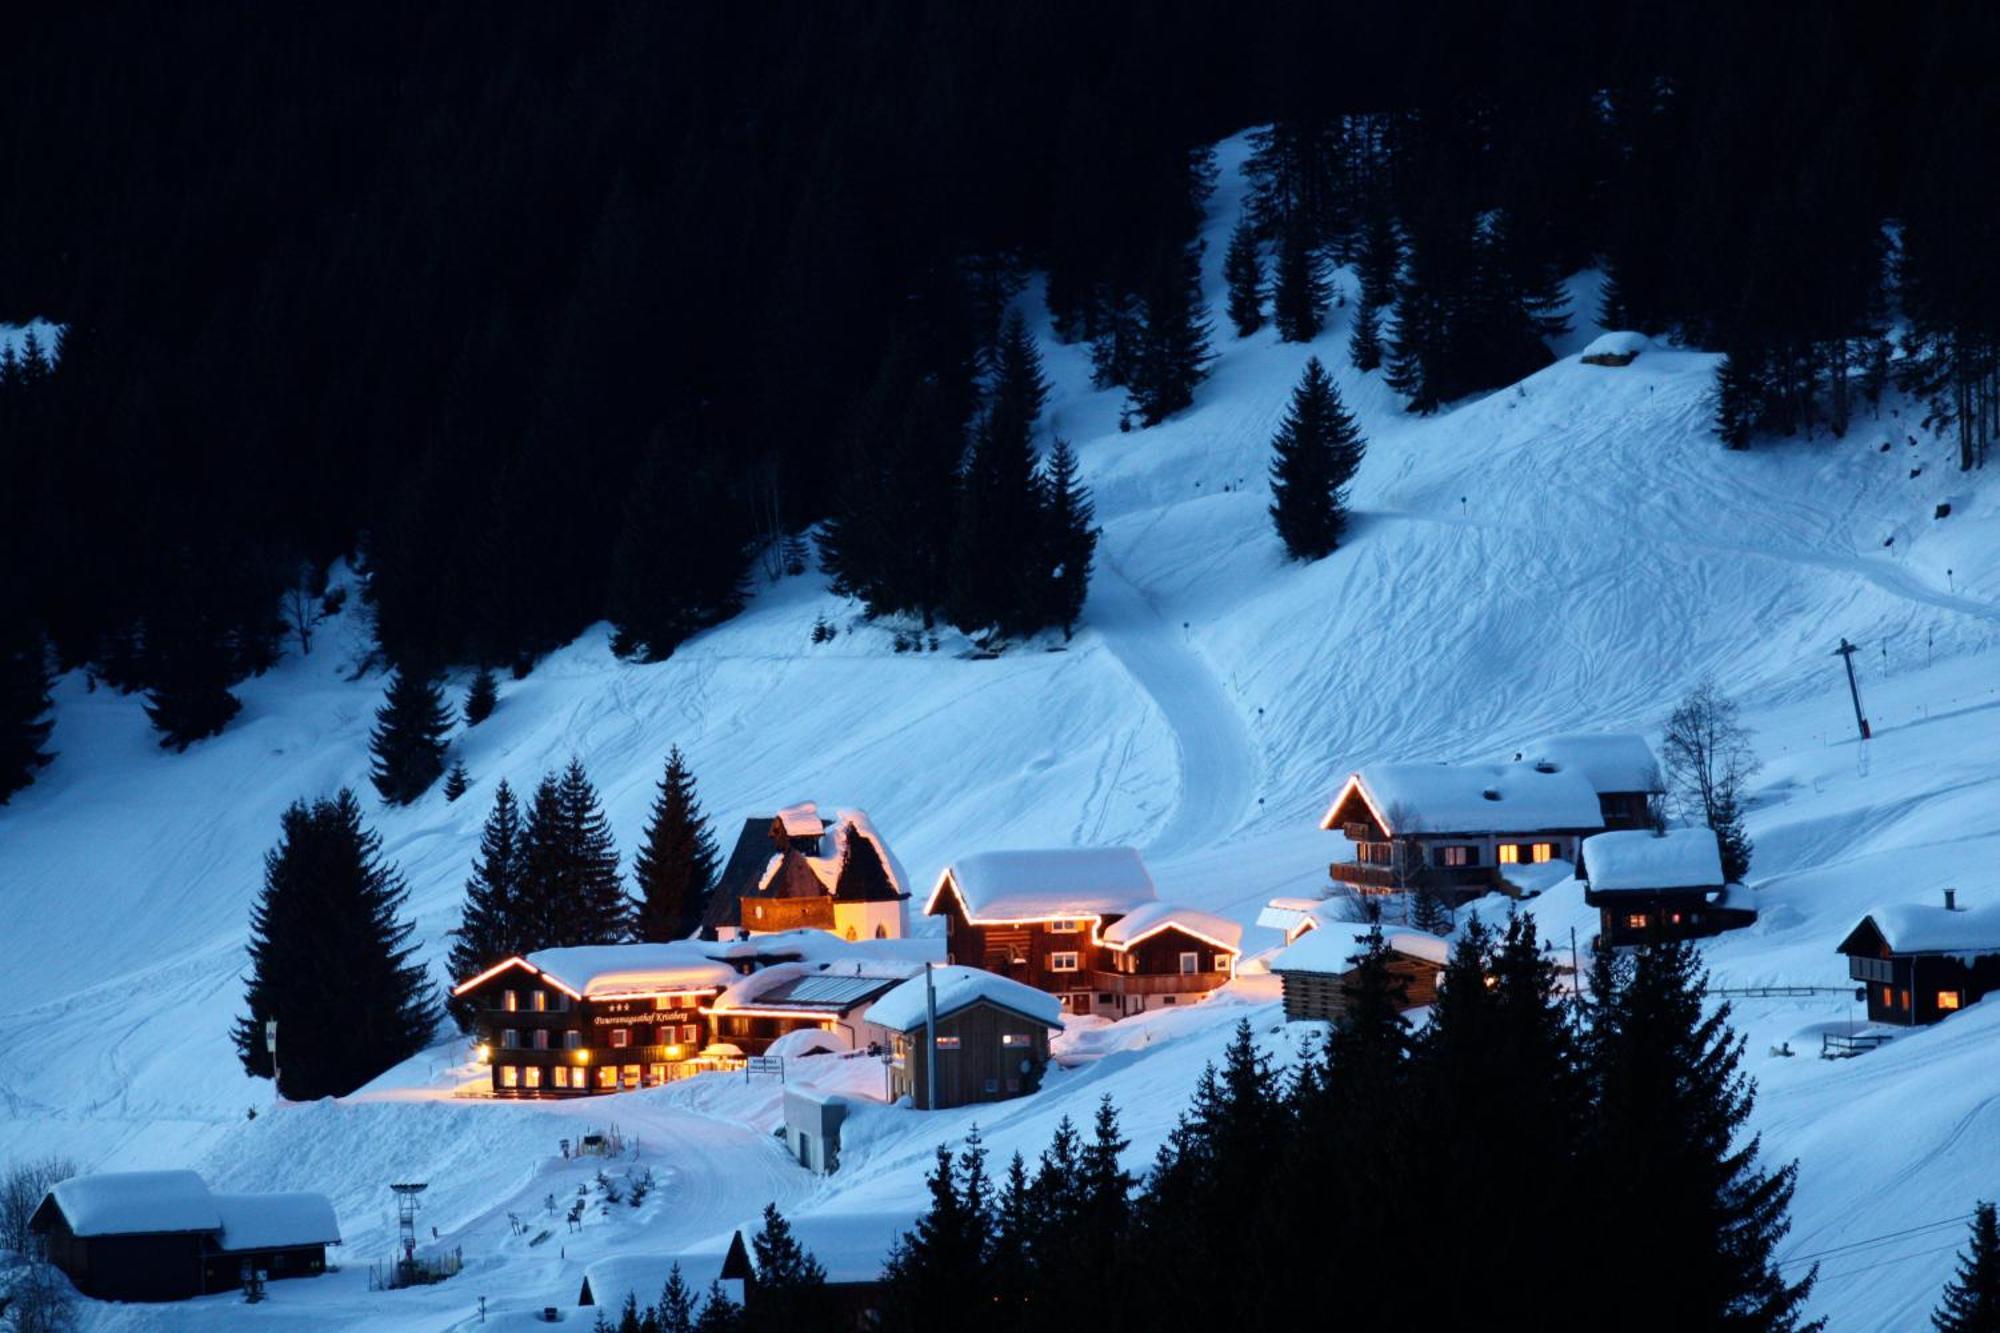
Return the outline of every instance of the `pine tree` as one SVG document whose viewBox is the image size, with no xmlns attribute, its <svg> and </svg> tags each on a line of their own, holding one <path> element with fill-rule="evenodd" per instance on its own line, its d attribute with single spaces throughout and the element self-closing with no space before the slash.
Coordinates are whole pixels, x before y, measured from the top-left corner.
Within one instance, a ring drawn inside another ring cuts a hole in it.
<svg viewBox="0 0 2000 1333">
<path fill-rule="evenodd" d="M 1315 357 L 1309 360 L 1274 442 L 1274 458 L 1271 469 L 1273 501 L 1269 511 L 1289 554 L 1297 560 L 1319 560 L 1336 549 L 1345 524 L 1344 493 L 1366 450 L 1354 417 L 1348 413 L 1322 363 Z"/>
<path fill-rule="evenodd" d="M 1264 323 L 1263 302 L 1264 273 L 1259 245 L 1249 214 L 1241 214 L 1231 234 L 1224 264 L 1224 274 L 1227 287 L 1227 314 L 1238 337 L 1246 337 L 1258 331 Z"/>
<path fill-rule="evenodd" d="M 1040 482 L 1045 502 L 1041 520 L 1043 554 L 1041 576 L 1043 605 L 1040 622 L 1060 626 L 1068 640 L 1085 606 L 1098 532 L 1094 525 L 1094 506 L 1089 490 L 1079 482 L 1076 456 L 1066 440 L 1056 437 Z"/>
<path fill-rule="evenodd" d="M 1329 299 L 1323 260 L 1314 242 L 1308 221 L 1300 214 L 1287 219 L 1280 229 L 1273 299 L 1274 320 L 1281 339 L 1288 342 L 1310 342 L 1320 331 Z"/>
<path fill-rule="evenodd" d="M 37 772 L 54 758 L 44 747 L 53 729 L 47 642 L 39 631 L 0 625 L 0 637 L 12 628 L 11 642 L 0 638 L 0 805 L 5 805 L 14 794 L 32 783 Z"/>
<path fill-rule="evenodd" d="M 234 1041 L 246 1072 L 267 1077 L 272 1072 L 264 1025 L 275 1018 L 279 1025 L 279 1095 L 296 1101 L 345 1094 L 424 1047 L 437 1023 L 435 998 L 410 937 L 414 927 L 399 917 L 408 893 L 399 873 L 379 860 L 380 839 L 362 825 L 360 806 L 351 791 L 343 788 L 334 798 L 295 802 L 282 817 L 280 843 L 266 855 L 263 889 L 252 913 L 247 1011 L 235 1024 Z"/>
<path fill-rule="evenodd" d="M 1766 391 L 1755 354 L 1746 347 L 1727 352 L 1716 368 L 1716 408 L 1714 428 L 1717 435 L 1729 449 L 1740 450 L 1747 447 L 1760 421 L 1760 403 Z"/>
<path fill-rule="evenodd" d="M 656 1321 L 659 1333 L 693 1333 L 696 1322 L 696 1295 L 686 1282 L 679 1265 L 676 1261 L 672 1265 L 656 1309 Z"/>
<path fill-rule="evenodd" d="M 650 661 L 663 660 L 690 636 L 735 614 L 742 604 L 747 546 L 717 460 L 699 460 L 690 467 L 685 449 L 672 446 L 663 434 L 654 435 L 626 501 L 622 528 L 612 553 L 607 596 L 616 652 Z"/>
<path fill-rule="evenodd" d="M 163 747 L 183 751 L 195 742 L 219 733 L 242 707 L 228 687 L 239 677 L 226 635 L 209 608 L 198 605 L 192 585 L 182 587 L 158 613 L 146 622 L 142 668 L 149 686 L 145 709 Z M 191 556 L 182 553 L 180 577 L 193 580 Z"/>
<path fill-rule="evenodd" d="M 2000 1333 L 2000 1225 L 1993 1202 L 1981 1202 L 1975 1206 L 1968 1245 L 1961 1254 L 1954 1279 L 1945 1288 L 1939 1308 L 1931 1316 L 1936 1333 Z"/>
<path fill-rule="evenodd" d="M 989 406 L 978 428 L 959 486 L 956 524 L 953 532 L 950 611 L 953 621 L 968 632 L 996 625 L 1002 632 L 1019 633 L 1039 628 L 1035 545 L 1021 538 L 1037 529 L 1039 495 L 1035 478 L 1033 432 L 1048 391 L 1038 351 L 1018 311 L 1006 321 L 997 351 Z"/>
<path fill-rule="evenodd" d="M 1729 778 L 1718 788 L 1712 818 L 1712 827 L 1717 837 L 1725 883 L 1743 883 L 1747 878 L 1755 845 L 1745 830 L 1737 781 Z"/>
<path fill-rule="evenodd" d="M 824 1295 L 825 1269 L 797 1240 L 774 1204 L 767 1204 L 762 1215 L 762 1223 L 750 1242 L 756 1273 L 756 1297 L 745 1324 L 749 1328 L 777 1333 L 832 1327 Z"/>
<path fill-rule="evenodd" d="M 461 982 L 530 947 L 521 926 L 523 881 L 525 870 L 525 840 L 518 804 L 509 784 L 502 778 L 496 791 L 494 805 L 483 826 L 479 846 L 468 881 L 460 925 L 454 932 L 447 968 L 455 984 Z M 471 1031 L 472 1009 L 468 1003 L 452 1001 L 451 1012 L 463 1031 Z"/>
<path fill-rule="evenodd" d="M 718 847 L 699 804 L 694 778 L 678 745 L 670 751 L 641 846 L 632 863 L 638 899 L 637 938 L 643 941 L 668 941 L 688 937 L 700 923 L 720 865 Z"/>
<path fill-rule="evenodd" d="M 1598 962 L 1586 1049 L 1596 1090 L 1580 1177 L 1592 1184 L 1591 1197 L 1576 1204 L 1592 1220 L 1584 1235 L 1602 1249 L 1578 1254 L 1608 1286 L 1597 1298 L 1628 1302 L 1663 1327 L 1725 1327 L 1783 1333 L 1802 1328 L 1800 1310 L 1815 1280 L 1816 1269 L 1788 1282 L 1777 1268 L 1776 1249 L 1786 1234 L 1796 1166 L 1769 1171 L 1758 1163 L 1759 1139 L 1740 1140 L 1755 1092 L 1741 1066 L 1744 1041 L 1730 1029 L 1727 1002 L 1708 1008 L 1698 953 L 1685 941 L 1642 945 L 1626 963 Z M 1637 1245 L 1651 1257 L 1640 1270 L 1614 1261 Z"/>
<path fill-rule="evenodd" d="M 1209 344 L 1209 327 L 1201 302 L 1199 259 L 1202 247 L 1198 241 L 1186 244 L 1165 241 L 1157 247 L 1141 301 L 1141 316 L 1137 355 L 1128 384 L 1131 408 L 1142 426 L 1153 426 L 1192 404 L 1195 387 L 1207 376 L 1212 355 Z"/>
<path fill-rule="evenodd" d="M 523 869 L 518 925 L 525 948 L 534 949 L 623 942 L 630 936 L 631 905 L 622 888 L 615 842 L 595 790 L 580 762 L 573 758 L 561 776 L 545 775 L 531 804 L 523 838 Z"/>
<path fill-rule="evenodd" d="M 1386 207 L 1378 205 L 1370 210 L 1363 234 L 1361 252 L 1357 262 L 1360 291 L 1353 319 L 1349 351 L 1350 359 L 1355 368 L 1364 372 L 1376 369 L 1381 365 L 1383 356 L 1381 323 L 1383 310 L 1394 302 L 1401 256 L 1393 219 Z"/>
<path fill-rule="evenodd" d="M 441 690 L 434 673 L 399 668 L 392 674 L 371 740 L 372 769 L 371 780 L 384 801 L 391 805 L 406 805 L 419 797 L 444 773 L 445 735 L 451 724 Z"/>
<path fill-rule="evenodd" d="M 728 1294 L 718 1279 L 712 1282 L 703 1298 L 700 1313 L 695 1323 L 695 1333 L 739 1333 L 744 1327 L 744 1311 Z"/>
<path fill-rule="evenodd" d="M 469 786 L 469 776 L 462 760 L 456 760 L 446 774 L 443 789 L 447 801 L 454 802 L 466 793 Z"/>
<path fill-rule="evenodd" d="M 497 683 L 495 675 L 490 667 L 482 665 L 475 675 L 468 689 L 463 705 L 463 714 L 467 727 L 476 726 L 491 716 L 497 705 Z"/>
<path fill-rule="evenodd" d="M 955 1159 L 948 1146 L 940 1145 L 927 1180 L 931 1203 L 912 1231 L 899 1237 L 884 1268 L 883 1327 L 905 1333 L 936 1328 L 986 1329 L 991 1326 L 990 1261 L 994 1224 L 989 1187 L 984 1174 L 984 1150 L 973 1131 L 964 1154 Z"/>
</svg>

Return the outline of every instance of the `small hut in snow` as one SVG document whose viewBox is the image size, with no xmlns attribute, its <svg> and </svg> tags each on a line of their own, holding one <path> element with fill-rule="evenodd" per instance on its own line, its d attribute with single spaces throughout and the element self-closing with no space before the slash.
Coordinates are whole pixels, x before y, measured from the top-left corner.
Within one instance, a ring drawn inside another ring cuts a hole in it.
<svg viewBox="0 0 2000 1333">
<path fill-rule="evenodd" d="M 1063 1027 L 1063 1005 L 1055 995 L 972 966 L 945 966 L 903 982 L 872 1005 L 865 1017 L 891 1035 L 891 1097 L 909 1096 L 917 1109 L 930 1109 L 931 1013 L 935 1011 L 936 1109 L 1016 1097 L 1036 1090 L 1049 1058 L 1049 1032 Z"/>
<path fill-rule="evenodd" d="M 1941 904 L 1900 904 L 1876 909 L 1863 918 L 1837 948 L 1848 957 L 1850 976 L 1865 986 L 1869 1019 L 1876 1022 L 1908 1026 L 1935 1023 L 2000 987 L 2000 903 L 1969 910 L 1958 907 L 1955 890 L 1946 889 Z"/>
<path fill-rule="evenodd" d="M 1272 957 L 1269 969 L 1281 979 L 1286 1021 L 1335 1020 L 1347 1007 L 1347 993 L 1373 927 L 1366 923 L 1320 921 L 1315 917 L 1309 919 L 1292 943 Z M 1405 1010 L 1434 1004 L 1450 949 L 1447 941 L 1417 930 L 1384 928 L 1389 973 L 1403 982 L 1401 1008 Z"/>
<path fill-rule="evenodd" d="M 1683 939 L 1705 937 L 1754 923 L 1756 915 L 1740 885 L 1724 885 L 1717 836 L 1705 827 L 1655 833 L 1646 829 L 1604 833 L 1584 840 L 1578 877 L 1584 883 L 1586 904 L 1599 908 L 1601 938 L 1611 946 L 1634 945 L 1657 939 Z"/>
</svg>

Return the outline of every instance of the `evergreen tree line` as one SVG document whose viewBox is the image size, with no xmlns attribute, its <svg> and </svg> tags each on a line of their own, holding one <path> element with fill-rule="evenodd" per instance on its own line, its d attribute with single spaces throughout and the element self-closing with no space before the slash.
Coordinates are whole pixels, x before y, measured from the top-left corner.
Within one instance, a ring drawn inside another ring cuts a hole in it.
<svg viewBox="0 0 2000 1333">
<path fill-rule="evenodd" d="M 996 1179 L 975 1136 L 957 1156 L 941 1148 L 930 1178 L 931 1205 L 887 1265 L 884 1328 L 1046 1329 L 1051 1319 L 1092 1328 L 1247 1327 L 1294 1310 L 1303 1273 L 1334 1283 L 1343 1321 L 1368 1329 L 1406 1323 L 1414 1298 L 1438 1327 L 1540 1327 L 1554 1304 L 1591 1311 L 1593 1322 L 1684 1328 L 1801 1329 L 1814 1272 L 1786 1275 L 1774 1254 L 1787 1229 L 1794 1167 L 1767 1168 L 1743 1126 L 1754 1096 L 1726 1010 L 1703 1005 L 1704 979 L 1692 947 L 1674 942 L 1594 959 L 1587 999 L 1569 999 L 1529 917 L 1517 917 L 1498 934 L 1474 923 L 1454 948 L 1431 1024 L 1414 1033 L 1399 1012 L 1399 989 L 1379 927 L 1369 938 L 1332 1031 L 1280 1072 L 1244 1021 L 1219 1066 L 1204 1071 L 1187 1110 L 1136 1189 L 1117 1164 L 1123 1143 L 1108 1102 L 1087 1145 L 1066 1121 L 1033 1168 L 1016 1156 Z M 1559 1292 L 1528 1279 L 1554 1256 L 1567 1276 Z"/>
<path fill-rule="evenodd" d="M 694 778 L 680 749 L 671 749 L 632 868 L 636 897 L 627 893 L 615 840 L 595 787 L 579 759 L 543 777 L 524 810 L 505 778 L 498 783 L 467 882 L 460 924 L 454 931 L 447 969 L 457 983 L 508 957 L 548 948 L 688 938 L 699 926 L 720 865 L 718 847 L 699 803 Z M 453 1016 L 469 1031 L 471 1010 L 454 1003 Z"/>
<path fill-rule="evenodd" d="M 1976 467 L 2000 424 L 2000 339 L 1992 211 L 1962 206 L 1963 164 L 1994 157 L 1994 95 L 1980 65 L 2000 18 L 1977 5 L 1821 6 L 1802 14 L 1704 1 L 1661 14 L 1571 2 L 1514 11 L 1251 4 L 906 6 L 871 1 L 841 13 L 797 5 L 776 22 L 725 9 L 614 5 L 590 13 L 308 10 L 237 17 L 157 7 L 40 8 L 9 34 L 0 69 L 17 107 L 0 150 L 1 319 L 44 314 L 67 326 L 58 360 L 19 355 L 0 372 L 0 645 L 16 667 L 28 642 L 120 689 L 148 691 L 162 735 L 178 746 L 229 721 L 229 686 L 273 662 L 284 632 L 275 608 L 300 567 L 357 559 L 385 659 L 413 671 L 460 663 L 519 670 L 603 617 L 623 651 L 655 659 L 736 607 L 752 557 L 825 522 L 831 573 L 870 605 L 982 625 L 1068 625 L 1079 560 L 1024 539 L 992 570 L 976 558 L 1023 504 L 1014 420 L 990 413 L 1005 310 L 1036 271 L 1059 338 L 1087 345 L 1099 383 L 1125 387 L 1131 425 L 1149 426 L 1194 401 L 1214 336 L 1199 275 L 1199 227 L 1215 173 L 1208 145 L 1252 124 L 1250 199 L 1226 265 L 1235 330 L 1272 318 L 1285 338 L 1312 337 L 1331 302 L 1353 301 L 1351 360 L 1379 366 L 1418 412 L 1534 369 L 1565 318 L 1554 277 L 1600 263 L 1605 318 L 1725 350 L 1717 426 L 1733 444 L 1765 431 L 1842 430 L 1866 399 L 1900 378 Z M 33 723 L 33 684 L 0 689 L 0 737 Z M 1355 266 L 1355 292 L 1329 287 L 1331 263 Z M 10 739 L 1 786 L 26 772 Z"/>
<path fill-rule="evenodd" d="M 774 1204 L 767 1204 L 748 1248 L 752 1274 L 744 1280 L 745 1300 L 739 1305 L 716 1280 L 698 1296 L 684 1278 L 678 1263 L 672 1264 L 659 1301 L 644 1306 L 630 1293 L 614 1322 L 610 1312 L 600 1310 L 593 1325 L 594 1333 L 831 1333 L 854 1325 L 828 1307 L 825 1268 L 802 1246 Z"/>
</svg>

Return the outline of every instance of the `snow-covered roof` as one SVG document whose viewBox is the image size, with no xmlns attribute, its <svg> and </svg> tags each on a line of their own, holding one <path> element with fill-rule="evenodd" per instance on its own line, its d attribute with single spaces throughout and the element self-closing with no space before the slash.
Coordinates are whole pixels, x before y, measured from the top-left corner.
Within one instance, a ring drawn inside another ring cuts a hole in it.
<svg viewBox="0 0 2000 1333">
<path fill-rule="evenodd" d="M 333 1207 L 325 1195 L 306 1191 L 264 1194 L 212 1194 L 213 1202 L 221 1217 L 222 1231 L 218 1247 L 225 1252 L 267 1249 L 319 1244 L 339 1244 L 341 1239 Z"/>
<path fill-rule="evenodd" d="M 1352 922 L 1325 922 L 1305 933 L 1270 959 L 1270 970 L 1274 972 L 1290 971 L 1343 974 L 1353 970 L 1356 958 L 1366 951 L 1371 924 Z M 1448 959 L 1450 946 L 1447 941 L 1420 931 L 1387 927 L 1383 930 L 1386 946 L 1394 952 L 1443 966 Z"/>
<path fill-rule="evenodd" d="M 816 802 L 806 801 L 781 809 L 775 817 L 788 837 L 818 837 L 822 835 L 825 825 L 819 815 Z"/>
<path fill-rule="evenodd" d="M 1281 897 L 1272 899 L 1259 911 L 1255 925 L 1283 932 L 1288 938 L 1325 906 L 1327 900 L 1301 897 Z"/>
<path fill-rule="evenodd" d="M 711 1010 L 721 1012 L 752 1008 L 782 1008 L 810 1012 L 843 1013 L 884 993 L 896 983 L 921 971 L 921 963 L 893 957 L 825 963 L 783 963 L 770 966 L 735 981 L 712 1001 Z"/>
<path fill-rule="evenodd" d="M 909 878 L 901 865 L 864 810 L 844 808 L 837 810 L 830 847 L 824 855 L 791 851 L 809 868 L 820 888 L 830 893 L 837 888 L 850 837 L 860 837 L 872 845 L 893 893 L 899 897 L 909 897 Z M 797 812 L 816 811 L 816 804 L 807 802 L 782 812 L 777 817 L 789 836 L 823 838 L 825 826 L 814 813 L 808 817 Z M 787 861 L 787 853 L 774 853 L 768 858 L 751 891 L 757 894 L 767 894 Z"/>
<path fill-rule="evenodd" d="M 525 956 L 525 962 L 576 994 L 591 998 L 670 991 L 693 990 L 730 984 L 738 976 L 733 968 L 709 956 L 697 941 L 683 941 L 569 947 L 540 950 Z"/>
<path fill-rule="evenodd" d="M 1665 789 L 1656 757 L 1643 736 L 1631 733 L 1598 733 L 1555 736 L 1543 739 L 1522 752 L 1522 758 L 1530 764 L 1552 766 L 1558 770 L 1578 772 L 1598 793 L 1660 792 Z"/>
<path fill-rule="evenodd" d="M 1944 954 L 2000 952 L 2000 901 L 1976 908 L 1948 909 L 1940 903 L 1901 903 L 1875 908 L 1867 916 L 1892 951 L 1899 954 L 1929 953 Z"/>
<path fill-rule="evenodd" d="M 1321 827 L 1335 828 L 1335 816 L 1351 791 L 1358 788 L 1370 809 L 1391 835 L 1422 834 L 1532 833 L 1556 830 L 1604 827 L 1596 789 L 1579 773 L 1571 771 L 1546 772 L 1524 761 L 1505 763 L 1377 763 L 1364 766 L 1353 775 L 1332 804 Z"/>
<path fill-rule="evenodd" d="M 1177 904 L 1155 901 L 1136 908 L 1102 931 L 1101 941 L 1114 948 L 1125 949 L 1164 929 L 1175 928 L 1204 939 L 1233 952 L 1241 949 L 1242 929 L 1240 924 L 1212 913 Z"/>
<path fill-rule="evenodd" d="M 845 1052 L 853 1049 L 853 1042 L 846 1032 L 836 1029 L 830 1030 L 807 1027 L 782 1034 L 767 1047 L 764 1053 L 768 1057 L 799 1058 L 822 1052 Z M 787 1086 L 788 1095 L 796 1093 L 803 1094 L 806 1089 Z"/>
<path fill-rule="evenodd" d="M 902 961 L 920 967 L 924 961 L 944 962 L 946 940 L 940 935 L 848 940 L 828 931 L 803 927 L 703 945 L 707 956 L 735 963 L 827 962 L 836 964 L 890 967 Z"/>
<path fill-rule="evenodd" d="M 1156 889 L 1137 850 L 1125 847 L 981 852 L 954 861 L 941 875 L 926 911 L 933 910 L 947 882 L 955 885 L 969 915 L 975 922 L 1119 915 L 1156 900 Z"/>
<path fill-rule="evenodd" d="M 1719 888 L 1724 882 L 1717 836 L 1708 828 L 1684 828 L 1657 834 L 1648 829 L 1615 831 L 1595 835 L 1583 841 L 1583 867 L 1590 889 L 1597 893 L 1684 888 Z"/>
<path fill-rule="evenodd" d="M 1062 1005 L 1058 997 L 1003 976 L 977 968 L 953 965 L 933 969 L 930 975 L 938 1017 L 943 1018 L 984 1000 L 1056 1029 L 1062 1026 Z M 893 1031 L 909 1032 L 925 1024 L 927 1011 L 925 976 L 919 975 L 897 985 L 869 1008 L 865 1019 Z"/>
<path fill-rule="evenodd" d="M 216 1203 L 199 1174 L 188 1169 L 105 1173 L 74 1177 L 56 1184 L 48 1194 L 76 1236 L 101 1236 L 142 1233 L 219 1231 L 223 1224 Z"/>
<path fill-rule="evenodd" d="M 893 887 L 900 896 L 907 897 L 911 894 L 910 881 L 904 868 L 874 825 L 866 811 L 856 808 L 842 808 L 837 812 L 834 853 L 836 872 L 840 858 L 845 854 L 845 843 L 850 831 L 868 840 L 878 855 Z"/>
<path fill-rule="evenodd" d="M 916 1223 L 912 1211 L 891 1211 L 876 1213 L 840 1213 L 802 1216 L 789 1219 L 795 1239 L 821 1263 L 831 1284 L 879 1282 L 885 1260 L 898 1239 Z"/>
<path fill-rule="evenodd" d="M 616 1313 L 630 1294 L 641 1308 L 658 1303 L 674 1268 L 678 1265 L 683 1281 L 693 1293 L 698 1308 L 713 1281 L 719 1280 L 727 1252 L 720 1251 L 712 1253 L 664 1255 L 622 1255 L 598 1260 L 585 1267 L 578 1301 L 587 1293 L 593 1305 Z M 744 1296 L 740 1279 L 723 1280 L 723 1290 L 739 1305 Z"/>
<path fill-rule="evenodd" d="M 1628 357 L 1635 356 L 1650 344 L 1646 335 L 1631 331 L 1612 331 L 1601 334 L 1586 346 L 1579 355 L 1583 357 L 1619 356 Z"/>
</svg>

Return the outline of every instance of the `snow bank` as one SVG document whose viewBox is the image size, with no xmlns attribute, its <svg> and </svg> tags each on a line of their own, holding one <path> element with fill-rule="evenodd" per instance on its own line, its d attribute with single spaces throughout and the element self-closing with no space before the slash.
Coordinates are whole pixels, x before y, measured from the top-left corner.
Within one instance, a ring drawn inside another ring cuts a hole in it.
<svg viewBox="0 0 2000 1333">
<path fill-rule="evenodd" d="M 1240 952 L 1243 933 L 1241 924 L 1213 913 L 1177 904 L 1156 901 L 1140 906 L 1103 930 L 1100 937 L 1104 943 L 1120 948 L 1129 948 L 1161 930 L 1177 928 L 1234 952 Z"/>
<path fill-rule="evenodd" d="M 1681 888 L 1720 888 L 1724 882 L 1716 834 L 1708 828 L 1684 828 L 1657 834 L 1650 830 L 1625 830 L 1599 834 L 1583 840 L 1583 876 L 1593 893 Z"/>
<path fill-rule="evenodd" d="M 1578 772 L 1599 793 L 1662 792 L 1664 785 L 1656 757 L 1644 737 L 1631 733 L 1596 733 L 1555 736 L 1544 739 L 1525 750 L 1519 757 L 1534 765 Z"/>
<path fill-rule="evenodd" d="M 930 901 L 934 905 L 947 880 L 955 886 L 970 917 L 976 920 L 1015 920 L 1067 916 L 1105 916 L 1130 912 L 1158 897 L 1139 852 L 1131 846 L 983 852 L 961 858 L 947 867 Z"/>
<path fill-rule="evenodd" d="M 1459 764 L 1379 763 L 1364 766 L 1353 775 L 1373 809 L 1388 826 L 1392 836 L 1412 833 L 1515 834 L 1604 827 L 1596 789 L 1581 773 L 1558 770 L 1549 773 L 1528 762 Z"/>
<path fill-rule="evenodd" d="M 1951 910 L 1940 904 L 1901 903 L 1872 909 L 1867 915 L 1893 951 L 1899 954 L 1924 953 L 1948 954 L 2000 952 L 2000 902 L 1975 909 Z"/>
<path fill-rule="evenodd" d="M 578 1297 L 588 1294 L 591 1303 L 614 1319 L 630 1295 L 641 1309 L 659 1302 L 675 1267 L 694 1297 L 697 1308 L 705 1298 L 711 1283 L 721 1280 L 726 1251 L 710 1253 L 687 1253 L 671 1255 L 620 1255 L 598 1260 L 585 1267 Z M 741 1280 L 731 1279 L 722 1282 L 724 1292 L 739 1305 L 744 1298 Z"/>
<path fill-rule="evenodd" d="M 341 1235 L 333 1207 L 326 1195 L 310 1192 L 259 1194 L 217 1193 L 211 1196 L 221 1218 L 222 1232 L 219 1248 L 227 1252 L 319 1244 L 340 1244 Z"/>
<path fill-rule="evenodd" d="M 55 1185 L 49 1195 L 76 1235 L 91 1236 L 162 1232 L 216 1231 L 223 1225 L 216 1203 L 199 1174 L 190 1169 L 106 1173 L 74 1177 Z"/>
<path fill-rule="evenodd" d="M 948 966 L 934 969 L 930 975 L 939 1019 L 984 1000 L 1055 1029 L 1063 1026 L 1062 1004 L 1056 996 L 994 973 L 965 966 Z M 865 1014 L 868 1021 L 893 1031 L 910 1032 L 924 1025 L 927 1015 L 926 979 L 919 975 L 903 982 L 874 1003 Z"/>
</svg>

